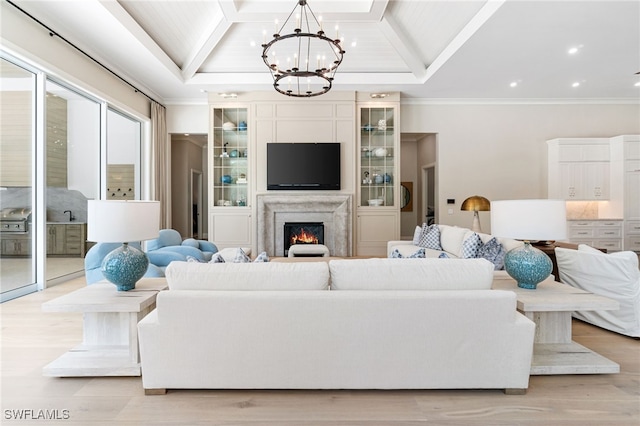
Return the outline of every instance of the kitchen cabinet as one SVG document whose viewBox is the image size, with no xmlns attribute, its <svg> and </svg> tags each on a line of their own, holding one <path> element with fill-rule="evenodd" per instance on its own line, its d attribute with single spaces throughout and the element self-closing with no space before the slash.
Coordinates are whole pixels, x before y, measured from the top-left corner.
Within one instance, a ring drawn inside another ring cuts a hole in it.
<svg viewBox="0 0 640 426">
<path fill-rule="evenodd" d="M 50 224 L 47 224 L 47 255 L 74 256 L 84 257 L 85 252 L 86 228 L 86 224 Z"/>
<path fill-rule="evenodd" d="M 612 207 L 619 209 L 624 219 L 623 249 L 640 252 L 640 135 L 622 135 L 611 139 L 612 171 L 611 175 L 612 187 L 616 194 L 611 200 Z"/>
<path fill-rule="evenodd" d="M 357 185 L 356 248 L 357 255 L 385 256 L 387 241 L 400 239 L 400 204 L 399 200 L 400 188 L 399 169 L 400 137 L 399 97 L 392 96 L 380 101 L 371 101 L 368 96 L 364 97 L 359 93 L 357 108 L 358 131 L 357 136 L 358 167 Z"/>
<path fill-rule="evenodd" d="M 622 250 L 622 242 L 623 220 L 571 220 L 567 222 L 569 241 L 576 244 L 587 244 L 593 247 L 605 249 L 609 252 Z"/>
<path fill-rule="evenodd" d="M 2 256 L 27 256 L 31 255 L 31 251 L 32 243 L 30 234 L 26 233 L 24 234 L 3 234 L 0 247 Z"/>
<path fill-rule="evenodd" d="M 569 200 L 610 200 L 610 163 L 609 140 L 604 138 L 577 139 L 565 138 L 548 141 L 548 197 Z"/>
</svg>

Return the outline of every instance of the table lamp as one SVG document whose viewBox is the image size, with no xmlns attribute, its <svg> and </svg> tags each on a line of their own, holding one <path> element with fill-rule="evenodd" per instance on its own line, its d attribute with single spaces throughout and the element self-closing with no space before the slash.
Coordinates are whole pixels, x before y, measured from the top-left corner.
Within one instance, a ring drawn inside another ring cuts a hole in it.
<svg viewBox="0 0 640 426">
<path fill-rule="evenodd" d="M 474 195 L 464 200 L 461 206 L 461 211 L 473 211 L 474 215 L 472 229 L 475 232 L 482 232 L 481 229 L 478 211 L 490 211 L 490 201 L 486 198 L 478 195 Z"/>
<path fill-rule="evenodd" d="M 146 254 L 128 243 L 157 238 L 159 234 L 159 226 L 160 206 L 158 201 L 108 200 L 88 200 L 88 221 L 87 240 L 105 243 L 122 243 L 122 245 L 108 254 L 103 260 L 101 268 L 103 274 L 107 280 L 116 285 L 118 291 L 127 291 L 135 288 L 135 284 L 146 272 L 149 262 Z"/>
<path fill-rule="evenodd" d="M 508 200 L 496 201 L 492 202 L 491 219 L 491 234 L 498 237 L 510 238 L 524 241 L 524 246 L 509 250 L 505 257 L 505 268 L 508 274 L 517 281 L 518 287 L 529 289 L 536 289 L 537 284 L 545 280 L 552 273 L 552 260 L 543 252 L 533 247 L 530 242 L 557 240 L 566 238 L 566 205 L 564 200 L 538 199 L 540 200 Z"/>
</svg>

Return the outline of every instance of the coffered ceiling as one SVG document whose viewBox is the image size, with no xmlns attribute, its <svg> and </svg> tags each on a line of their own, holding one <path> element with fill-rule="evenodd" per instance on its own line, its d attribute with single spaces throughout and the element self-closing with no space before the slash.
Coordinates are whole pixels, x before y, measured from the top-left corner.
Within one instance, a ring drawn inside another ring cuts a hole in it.
<svg viewBox="0 0 640 426">
<path fill-rule="evenodd" d="M 542 100 L 619 100 L 640 102 L 640 75 L 635 74 L 640 71 L 640 0 L 619 1 L 427 0 L 307 0 L 315 15 L 322 15 L 328 36 L 338 24 L 346 53 L 334 81 L 334 90 L 352 90 L 378 92 L 400 91 L 403 98 L 520 100 L 527 102 Z M 263 33 L 273 33 L 275 18 L 284 21 L 297 2 L 291 0 L 11 0 L 19 7 L 150 95 L 164 102 L 191 102 L 206 99 L 206 92 L 223 93 L 273 89 L 270 74 L 261 60 Z"/>
</svg>

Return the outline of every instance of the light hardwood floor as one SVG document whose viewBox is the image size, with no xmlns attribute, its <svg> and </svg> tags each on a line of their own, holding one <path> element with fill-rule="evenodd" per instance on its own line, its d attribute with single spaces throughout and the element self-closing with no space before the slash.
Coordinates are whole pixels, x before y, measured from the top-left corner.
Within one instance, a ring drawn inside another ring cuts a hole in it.
<svg viewBox="0 0 640 426">
<path fill-rule="evenodd" d="M 392 425 L 640 425 L 640 341 L 608 332 L 574 320 L 573 331 L 575 340 L 620 364 L 622 373 L 616 375 L 532 376 L 527 394 L 522 396 L 508 396 L 497 390 L 356 391 L 215 391 L 189 390 L 173 391 L 161 396 L 144 396 L 140 378 L 51 378 L 42 376 L 42 367 L 80 342 L 82 338 L 81 315 L 76 313 L 43 313 L 40 308 L 43 302 L 85 285 L 83 277 L 0 305 L 2 325 L 1 374 L 1 424 L 126 425 L 263 425 L 270 426 L 347 425 Z M 61 417 L 69 416 L 67 420 L 14 420 L 14 415 L 31 409 L 36 416 L 39 410 L 46 410 Z"/>
</svg>

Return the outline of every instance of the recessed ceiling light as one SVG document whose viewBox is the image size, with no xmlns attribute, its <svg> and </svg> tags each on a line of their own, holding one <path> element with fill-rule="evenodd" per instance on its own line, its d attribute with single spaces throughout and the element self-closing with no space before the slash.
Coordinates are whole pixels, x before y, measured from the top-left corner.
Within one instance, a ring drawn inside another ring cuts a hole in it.
<svg viewBox="0 0 640 426">
<path fill-rule="evenodd" d="M 633 85 L 636 87 L 640 87 L 640 80 L 639 82 L 637 82 Z"/>
<path fill-rule="evenodd" d="M 370 96 L 373 99 L 380 99 L 385 98 L 390 95 L 387 93 L 371 93 Z"/>
<path fill-rule="evenodd" d="M 356 41 L 352 41 L 351 46 L 351 47 L 355 47 L 357 46 L 357 42 Z"/>
<path fill-rule="evenodd" d="M 190 136 L 190 134 L 189 133 L 185 133 L 184 136 Z"/>
<path fill-rule="evenodd" d="M 510 87 L 516 87 L 518 86 L 518 82 L 515 81 L 510 83 Z"/>
<path fill-rule="evenodd" d="M 235 93 L 219 93 L 218 95 L 224 98 L 224 99 L 233 98 L 237 98 L 238 95 Z"/>
<path fill-rule="evenodd" d="M 568 50 L 568 54 L 573 55 L 578 53 L 583 46 L 584 45 L 579 45 L 571 47 Z"/>
<path fill-rule="evenodd" d="M 253 40 L 250 41 L 250 46 L 253 47 L 257 46 L 256 45 L 256 42 Z"/>
<path fill-rule="evenodd" d="M 578 87 L 580 86 L 580 82 L 574 82 L 572 85 L 573 88 Z"/>
</svg>

